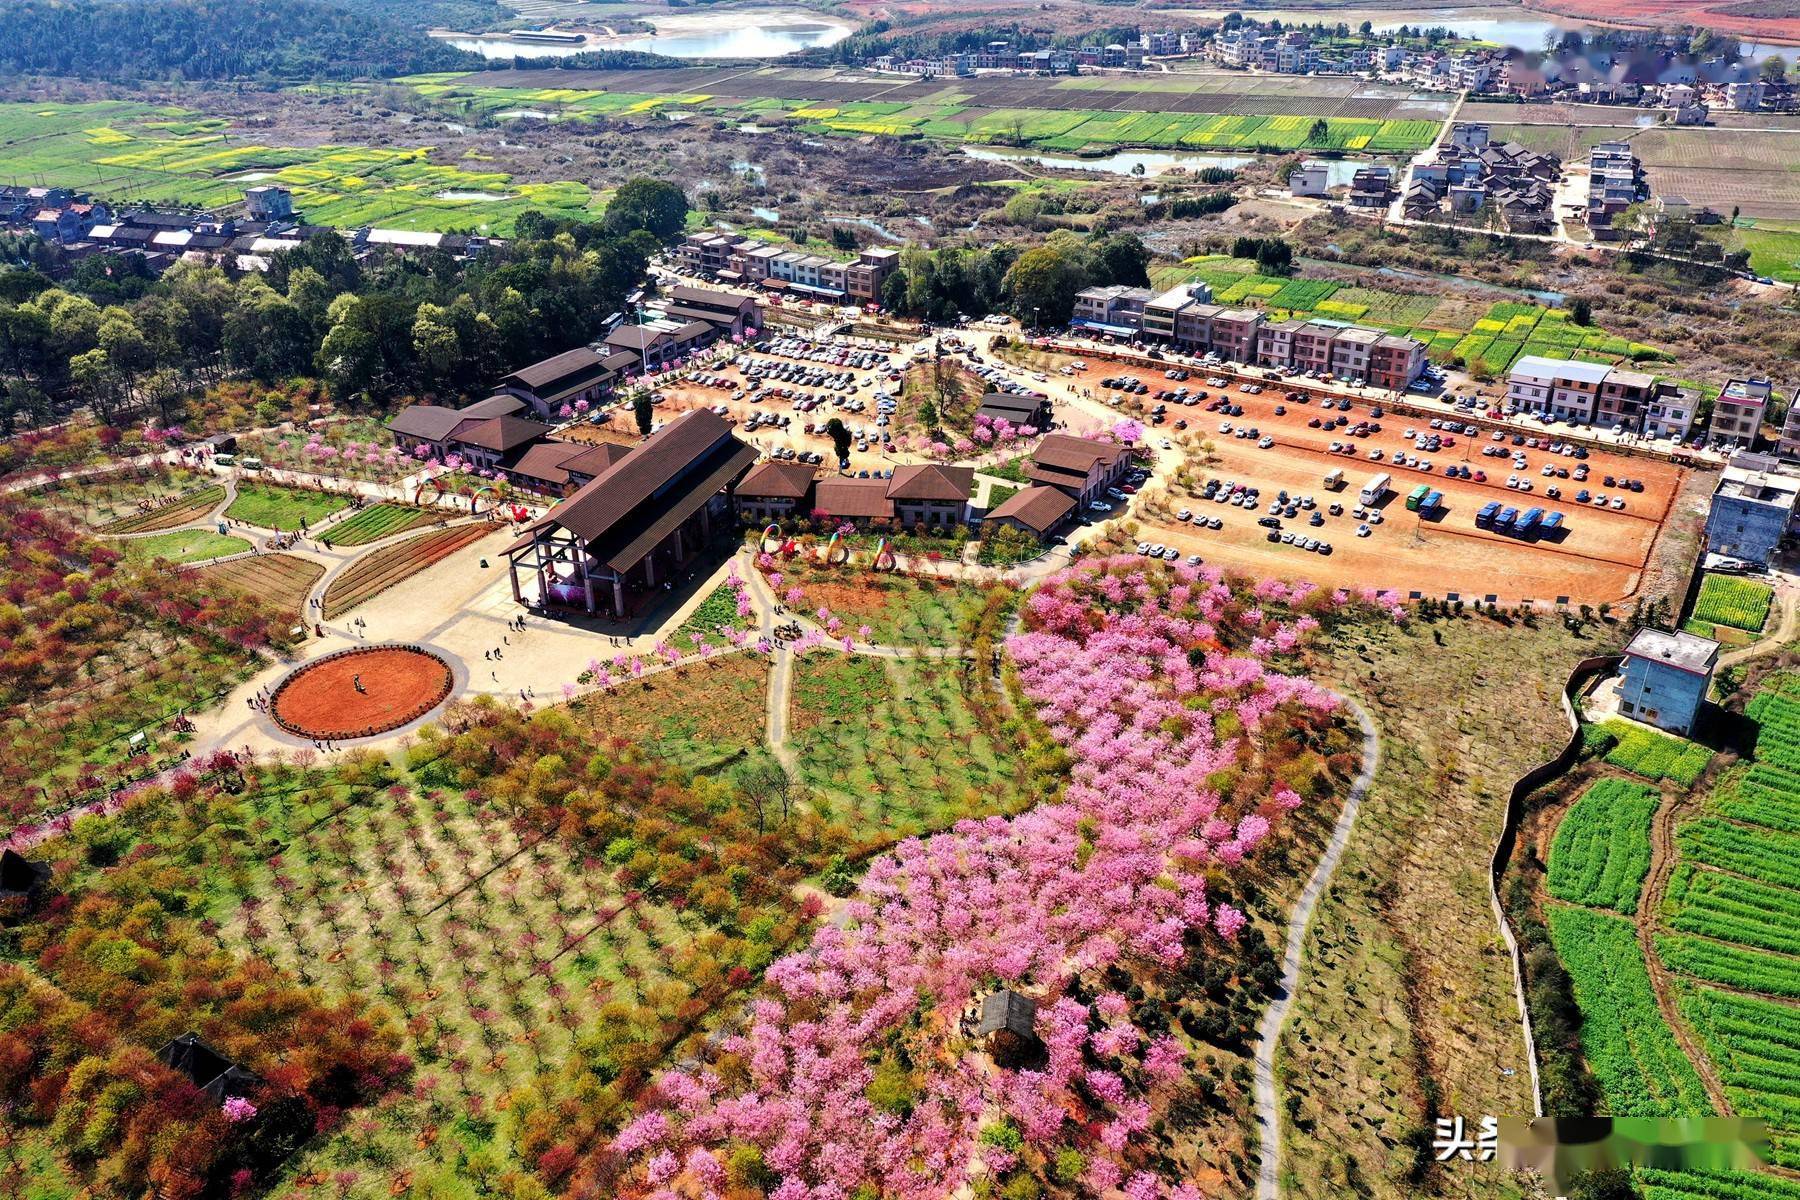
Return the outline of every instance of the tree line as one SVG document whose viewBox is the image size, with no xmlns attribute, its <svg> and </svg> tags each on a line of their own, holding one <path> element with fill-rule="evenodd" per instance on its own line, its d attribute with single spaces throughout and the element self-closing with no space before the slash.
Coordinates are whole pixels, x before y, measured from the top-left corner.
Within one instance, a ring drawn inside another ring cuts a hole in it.
<svg viewBox="0 0 1800 1200">
<path fill-rule="evenodd" d="M 57 75 L 113 80 L 208 80 L 238 78 L 294 79 L 388 77 L 423 72 L 481 68 L 482 59 L 397 23 L 376 6 L 363 2 L 352 8 L 316 0 L 263 0 L 255 5 L 223 0 L 13 0 L 0 6 L 0 75 Z"/>
<path fill-rule="evenodd" d="M 900 266 L 883 285 L 882 302 L 890 311 L 939 323 L 951 321 L 959 314 L 974 316 L 1002 310 L 1038 324 L 1063 324 L 1071 318 L 1077 293 L 1085 287 L 1110 285 L 1147 286 L 1150 252 L 1134 233 L 1082 234 L 1057 230 L 1042 244 L 1026 249 L 1010 244 L 974 248 L 944 247 L 932 250 L 912 246 L 902 252 Z"/>
<path fill-rule="evenodd" d="M 623 185 L 599 223 L 528 212 L 519 219 L 515 239 L 463 264 L 445 253 L 358 259 L 351 245 L 337 233 L 321 233 L 294 250 L 274 254 L 269 271 L 233 277 L 214 265 L 184 262 L 155 279 L 130 257 L 98 256 L 84 260 L 61 285 L 31 265 L 0 272 L 0 431 L 41 424 L 69 404 L 86 404 L 103 421 L 116 422 L 150 409 L 172 421 L 195 388 L 233 377 L 269 382 L 316 374 L 340 403 L 377 408 L 405 395 L 462 396 L 520 365 L 592 340 L 642 280 L 649 260 L 686 221 L 687 199 L 674 185 L 639 178 Z"/>
</svg>

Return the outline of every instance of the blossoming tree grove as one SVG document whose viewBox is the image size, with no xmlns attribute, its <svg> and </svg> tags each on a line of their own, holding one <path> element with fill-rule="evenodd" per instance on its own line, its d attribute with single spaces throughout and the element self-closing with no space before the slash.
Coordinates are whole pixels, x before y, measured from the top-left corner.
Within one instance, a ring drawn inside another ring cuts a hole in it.
<svg viewBox="0 0 1800 1200">
<path fill-rule="evenodd" d="M 762 994 L 705 1063 L 668 1072 L 602 1158 L 621 1191 L 668 1200 L 723 1196 L 747 1145 L 760 1160 L 760 1186 L 778 1200 L 945 1197 L 984 1173 L 1003 1178 L 1027 1158 L 1075 1146 L 1086 1191 L 1141 1200 L 1199 1195 L 1180 1180 L 1159 1176 L 1144 1149 L 1157 1104 L 1187 1077 L 1191 1050 L 1178 1033 L 1106 980 L 1156 978 L 1194 954 L 1229 956 L 1246 915 L 1209 895 L 1209 882 L 1237 872 L 1291 810 L 1335 787 L 1321 757 L 1296 751 L 1336 722 L 1334 696 L 1274 664 L 1319 625 L 1315 613 L 1351 602 L 1349 596 L 1267 581 L 1249 590 L 1208 568 L 1162 569 L 1124 558 L 1079 564 L 1049 579 L 1025 602 L 1022 629 L 1008 641 L 1021 699 L 1034 712 L 1037 735 L 1067 758 L 1061 797 L 1017 816 L 965 821 L 938 835 L 909 840 L 870 864 L 860 886 L 802 950 L 771 965 Z M 1041 1055 L 1018 1070 L 999 1067 L 974 1038 L 973 1010 L 998 987 L 1033 998 Z"/>
</svg>

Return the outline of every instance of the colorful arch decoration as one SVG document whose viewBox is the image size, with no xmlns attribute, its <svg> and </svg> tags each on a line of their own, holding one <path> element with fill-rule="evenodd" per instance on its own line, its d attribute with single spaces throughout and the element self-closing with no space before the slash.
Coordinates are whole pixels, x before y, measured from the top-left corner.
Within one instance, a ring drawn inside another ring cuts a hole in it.
<svg viewBox="0 0 1800 1200">
<path fill-rule="evenodd" d="M 828 565 L 840 562 L 847 562 L 849 557 L 849 550 L 847 546 L 842 546 L 842 530 L 833 533 L 825 551 L 824 560 Z M 840 550 L 841 546 L 842 557 L 834 557 Z"/>
<path fill-rule="evenodd" d="M 412 499 L 413 504 L 419 504 L 428 490 L 432 492 L 432 501 L 434 505 L 444 496 L 450 493 L 450 489 L 446 488 L 437 476 L 424 479 L 415 490 Z"/>
<path fill-rule="evenodd" d="M 476 486 L 470 493 L 472 514 L 479 514 L 478 501 L 485 494 L 491 502 L 492 506 L 496 507 L 501 503 L 502 495 L 498 487 L 490 483 Z"/>
<path fill-rule="evenodd" d="M 772 521 L 763 531 L 759 543 L 759 549 L 765 553 L 773 553 L 782 546 L 780 526 Z M 772 549 L 771 542 L 776 543 Z"/>
<path fill-rule="evenodd" d="M 888 539 L 884 536 L 878 542 L 871 565 L 873 570 L 882 571 L 890 571 L 897 568 L 897 560 Z"/>
</svg>

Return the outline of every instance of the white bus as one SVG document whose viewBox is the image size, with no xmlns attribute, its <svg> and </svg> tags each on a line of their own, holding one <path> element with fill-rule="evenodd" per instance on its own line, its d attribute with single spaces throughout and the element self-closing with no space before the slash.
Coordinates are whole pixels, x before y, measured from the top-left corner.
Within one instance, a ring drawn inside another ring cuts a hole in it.
<svg viewBox="0 0 1800 1200">
<path fill-rule="evenodd" d="M 1374 476 L 1364 485 L 1359 494 L 1359 502 L 1366 507 L 1379 503 L 1388 490 L 1391 482 L 1391 476 L 1386 473 L 1379 473 Z"/>
</svg>

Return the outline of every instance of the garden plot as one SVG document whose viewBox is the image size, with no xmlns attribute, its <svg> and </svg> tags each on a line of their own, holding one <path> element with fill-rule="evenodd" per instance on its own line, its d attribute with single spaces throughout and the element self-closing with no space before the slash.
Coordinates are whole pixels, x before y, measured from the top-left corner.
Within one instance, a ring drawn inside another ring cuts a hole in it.
<svg viewBox="0 0 1800 1200">
<path fill-rule="evenodd" d="M 124 472 L 87 480 L 57 482 L 31 493 L 33 503 L 89 528 L 108 534 L 140 533 L 173 528 L 203 517 L 224 500 L 224 489 L 211 483 L 210 478 L 191 471 L 162 469 L 143 474 Z"/>
<path fill-rule="evenodd" d="M 259 528 L 290 532 L 301 530 L 303 521 L 308 527 L 349 506 L 351 498 L 340 494 L 248 481 L 238 484 L 236 497 L 224 513 L 226 517 Z"/>
<path fill-rule="evenodd" d="M 388 503 L 377 503 L 319 533 L 319 541 L 338 547 L 352 547 L 364 545 L 445 519 L 446 514 L 442 511 Z"/>
<path fill-rule="evenodd" d="M 760 748 L 764 744 L 769 666 L 766 657 L 734 653 L 699 664 L 628 680 L 573 700 L 569 712 L 599 739 L 623 738 L 689 770 L 710 770 Z"/>
<path fill-rule="evenodd" d="M 120 543 L 126 556 L 146 561 L 165 561 L 178 566 L 235 554 L 252 549 L 252 543 L 240 537 L 219 534 L 211 529 L 190 529 L 154 534 Z"/>
<path fill-rule="evenodd" d="M 202 578 L 260 598 L 280 611 L 294 617 L 309 616 L 303 609 L 313 588 L 326 572 L 323 564 L 289 555 L 276 553 L 248 556 L 198 568 L 196 574 Z"/>
</svg>

